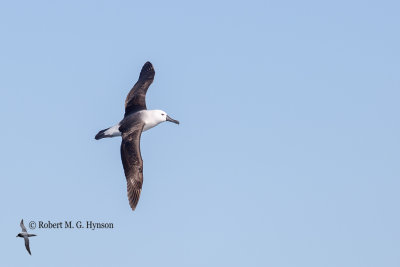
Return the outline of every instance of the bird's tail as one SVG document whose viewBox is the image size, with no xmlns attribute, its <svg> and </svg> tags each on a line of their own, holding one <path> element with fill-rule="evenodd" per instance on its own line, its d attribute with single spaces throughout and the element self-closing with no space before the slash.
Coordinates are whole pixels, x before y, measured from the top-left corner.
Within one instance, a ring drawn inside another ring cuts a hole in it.
<svg viewBox="0 0 400 267">
<path fill-rule="evenodd" d="M 28 234 L 28 238 L 29 237 L 37 236 L 35 234 Z"/>
<path fill-rule="evenodd" d="M 109 130 L 107 129 L 109 128 L 102 130 L 97 133 L 95 137 L 96 140 L 98 140 L 106 137 L 105 131 Z"/>
<path fill-rule="evenodd" d="M 104 138 L 111 137 L 120 136 L 121 134 L 121 132 L 119 130 L 119 124 L 116 125 L 103 130 L 99 131 L 95 138 L 97 140 Z"/>
</svg>

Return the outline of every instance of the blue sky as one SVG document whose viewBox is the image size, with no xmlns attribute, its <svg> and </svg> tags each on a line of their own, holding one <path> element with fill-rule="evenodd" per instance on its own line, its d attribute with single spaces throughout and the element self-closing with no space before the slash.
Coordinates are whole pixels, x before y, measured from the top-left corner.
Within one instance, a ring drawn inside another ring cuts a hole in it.
<svg viewBox="0 0 400 267">
<path fill-rule="evenodd" d="M 400 216 L 398 211 L 400 178 L 399 74 L 400 64 L 399 3 L 395 1 L 204 1 L 193 3 L 186 1 L 70 1 L 62 3 L 51 1 L 2 1 L 0 8 L 0 72 L 1 170 L 0 205 L 2 212 L 0 231 L 1 266 L 265 266 L 347 267 L 400 266 Z M 126 183 L 119 154 L 120 138 L 94 141 L 94 134 L 122 119 L 124 98 L 137 79 L 141 66 L 149 59 L 157 70 L 155 80 L 147 95 L 148 108 L 163 109 L 182 123 L 178 126 L 167 122 L 143 134 L 141 147 L 144 164 L 144 186 L 137 210 L 131 213 L 126 196 Z M 22 239 L 16 238 L 21 217 L 26 221 L 80 221 L 113 222 L 114 230 L 36 229 L 31 242 L 32 257 L 25 252 Z"/>
</svg>

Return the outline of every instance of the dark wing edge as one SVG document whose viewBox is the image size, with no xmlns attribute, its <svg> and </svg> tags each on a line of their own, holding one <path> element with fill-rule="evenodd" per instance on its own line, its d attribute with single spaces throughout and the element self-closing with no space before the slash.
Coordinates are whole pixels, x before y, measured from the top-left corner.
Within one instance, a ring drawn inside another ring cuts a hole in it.
<svg viewBox="0 0 400 267">
<path fill-rule="evenodd" d="M 27 230 L 24 225 L 23 220 L 23 218 L 20 223 L 20 226 L 22 230 L 22 232 L 27 232 Z"/>
<path fill-rule="evenodd" d="M 135 84 L 128 94 L 125 103 L 125 116 L 131 113 L 141 110 L 147 109 L 145 99 L 147 91 L 154 79 L 155 73 L 154 69 L 152 64 L 148 60 L 143 66 L 140 73 L 138 81 Z"/>
<path fill-rule="evenodd" d="M 31 253 L 29 245 L 29 241 L 28 237 L 24 237 L 25 245 L 26 249 L 31 256 Z"/>
<path fill-rule="evenodd" d="M 136 127 L 127 133 L 123 133 L 122 137 L 121 150 L 121 158 L 127 182 L 127 193 L 131 209 L 134 211 L 139 201 L 140 196 L 143 182 L 143 163 L 140 150 L 140 139 L 144 124 L 141 124 Z"/>
</svg>

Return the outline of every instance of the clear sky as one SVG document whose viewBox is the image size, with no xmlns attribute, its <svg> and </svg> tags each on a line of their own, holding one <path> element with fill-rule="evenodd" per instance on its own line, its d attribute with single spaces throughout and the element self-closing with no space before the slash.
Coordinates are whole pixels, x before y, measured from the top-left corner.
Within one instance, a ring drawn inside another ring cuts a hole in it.
<svg viewBox="0 0 400 267">
<path fill-rule="evenodd" d="M 391 1 L 126 1 L 40 1 L 2 1 L 0 5 L 0 111 L 1 135 L 0 238 L 0 266 L 182 266 L 367 267 L 400 265 L 400 166 L 400 104 L 400 34 L 399 1 Z M 143 134 L 141 147 L 144 164 L 144 185 L 137 211 L 131 212 L 126 195 L 126 183 L 119 154 L 120 138 L 94 140 L 95 133 L 122 120 L 125 96 L 137 79 L 142 65 L 149 59 L 156 69 L 156 78 L 147 95 L 149 109 L 162 109 L 181 122 L 180 126 L 166 122 Z M 22 217 L 26 221 L 76 221 L 113 222 L 115 229 L 38 229 L 31 231 L 39 236 L 31 238 L 32 257 L 25 251 L 23 240 L 15 237 Z"/>
</svg>

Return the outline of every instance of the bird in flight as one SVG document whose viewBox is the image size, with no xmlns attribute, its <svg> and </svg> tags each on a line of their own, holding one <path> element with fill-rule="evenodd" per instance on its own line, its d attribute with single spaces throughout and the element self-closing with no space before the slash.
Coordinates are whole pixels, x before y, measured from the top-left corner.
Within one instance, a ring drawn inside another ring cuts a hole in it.
<svg viewBox="0 0 400 267">
<path fill-rule="evenodd" d="M 23 231 L 16 236 L 17 237 L 19 237 L 24 238 L 25 244 L 26 249 L 31 256 L 31 253 L 29 243 L 29 237 L 37 236 L 34 234 L 29 234 L 26 229 L 23 222 L 23 218 L 20 223 L 20 226 L 22 230 Z"/>
<path fill-rule="evenodd" d="M 166 112 L 161 110 L 147 110 L 146 103 L 146 94 L 149 87 L 154 80 L 155 72 L 151 62 L 146 62 L 143 66 L 138 80 L 128 94 L 125 103 L 125 111 L 124 118 L 116 125 L 100 131 L 95 137 L 96 140 L 109 137 L 122 136 L 122 141 L 120 149 L 122 162 L 127 182 L 127 193 L 131 209 L 135 210 L 140 197 L 143 181 L 143 162 L 140 150 L 140 141 L 141 133 L 154 127 L 163 122 L 167 121 L 179 124 L 179 121 L 175 120 L 168 116 Z"/>
</svg>

